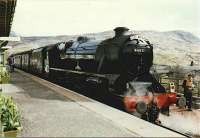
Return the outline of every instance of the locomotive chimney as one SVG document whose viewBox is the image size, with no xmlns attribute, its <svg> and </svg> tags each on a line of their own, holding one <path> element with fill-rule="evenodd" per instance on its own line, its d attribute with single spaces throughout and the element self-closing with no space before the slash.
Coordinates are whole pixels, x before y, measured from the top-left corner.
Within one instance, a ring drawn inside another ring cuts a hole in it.
<svg viewBox="0 0 200 138">
<path fill-rule="evenodd" d="M 125 34 L 129 29 L 125 27 L 117 27 L 113 30 L 115 31 L 115 37 L 124 36 Z"/>
</svg>

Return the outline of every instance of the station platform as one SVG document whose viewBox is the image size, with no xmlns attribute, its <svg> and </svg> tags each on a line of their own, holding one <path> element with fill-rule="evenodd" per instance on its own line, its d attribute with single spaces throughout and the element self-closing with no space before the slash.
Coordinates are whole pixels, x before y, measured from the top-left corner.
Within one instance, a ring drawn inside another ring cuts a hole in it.
<svg viewBox="0 0 200 138">
<path fill-rule="evenodd" d="M 2 89 L 4 94 L 12 96 L 14 100 L 17 104 L 21 112 L 23 130 L 17 135 L 20 137 L 184 137 L 184 136 L 142 120 L 138 118 L 126 113 L 98 102 L 94 100 L 74 92 L 32 75 L 19 70 L 18 70 L 11 74 L 11 84 L 2 84 Z"/>
</svg>

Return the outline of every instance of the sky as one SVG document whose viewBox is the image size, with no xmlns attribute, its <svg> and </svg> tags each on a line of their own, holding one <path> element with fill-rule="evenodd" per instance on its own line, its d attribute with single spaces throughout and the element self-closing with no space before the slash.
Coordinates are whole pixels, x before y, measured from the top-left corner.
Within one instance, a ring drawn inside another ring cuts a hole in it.
<svg viewBox="0 0 200 138">
<path fill-rule="evenodd" d="M 159 31 L 182 30 L 191 32 L 200 37 L 200 0 L 17 0 L 17 5 L 12 27 L 12 31 L 22 36 L 42 36 L 63 35 L 67 35 L 89 33 L 100 32 L 113 29 L 118 26 L 125 26 L 131 29 L 136 30 L 154 30 Z"/>
</svg>

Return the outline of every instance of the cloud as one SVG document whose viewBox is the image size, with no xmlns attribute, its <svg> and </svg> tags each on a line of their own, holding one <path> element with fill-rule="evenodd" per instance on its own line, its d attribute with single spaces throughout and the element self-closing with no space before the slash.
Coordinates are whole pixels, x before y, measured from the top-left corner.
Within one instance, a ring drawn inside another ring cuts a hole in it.
<svg viewBox="0 0 200 138">
<path fill-rule="evenodd" d="M 198 0 L 18 0 L 12 30 L 22 35 L 28 36 L 39 35 L 47 35 L 70 34 L 77 34 L 89 32 L 96 32 L 100 31 L 109 30 L 117 26 L 125 26 L 129 27 L 133 29 L 142 30 L 159 30 L 163 31 L 168 30 L 184 30 L 192 32 L 196 34 L 200 33 L 198 26 L 200 17 L 198 14 Z"/>
</svg>

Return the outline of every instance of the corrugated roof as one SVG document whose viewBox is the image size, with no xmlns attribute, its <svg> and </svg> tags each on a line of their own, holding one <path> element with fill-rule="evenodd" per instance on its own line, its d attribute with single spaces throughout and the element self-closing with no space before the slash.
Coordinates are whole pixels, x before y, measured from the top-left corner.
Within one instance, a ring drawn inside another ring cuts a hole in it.
<svg viewBox="0 0 200 138">
<path fill-rule="evenodd" d="M 16 1 L 18 0 L 0 0 L 0 37 L 5 36 L 9 36 L 11 28 L 12 23 L 15 10 L 16 5 Z"/>
</svg>

